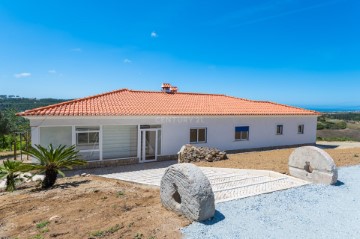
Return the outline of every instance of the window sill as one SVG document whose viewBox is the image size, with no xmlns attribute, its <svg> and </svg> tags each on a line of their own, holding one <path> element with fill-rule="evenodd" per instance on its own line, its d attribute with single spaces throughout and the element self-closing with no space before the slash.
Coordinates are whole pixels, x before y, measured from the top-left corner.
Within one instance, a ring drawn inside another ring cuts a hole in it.
<svg viewBox="0 0 360 239">
<path fill-rule="evenodd" d="M 97 144 L 76 144 L 76 146 L 99 146 L 98 142 Z"/>
<path fill-rule="evenodd" d="M 87 152 L 100 151 L 100 149 L 86 149 L 82 150 L 79 150 L 79 152 Z"/>
<path fill-rule="evenodd" d="M 188 144 L 204 144 L 208 142 L 206 141 L 202 142 L 191 142 Z"/>
<path fill-rule="evenodd" d="M 249 139 L 235 139 L 234 142 L 238 142 L 249 141 Z"/>
</svg>

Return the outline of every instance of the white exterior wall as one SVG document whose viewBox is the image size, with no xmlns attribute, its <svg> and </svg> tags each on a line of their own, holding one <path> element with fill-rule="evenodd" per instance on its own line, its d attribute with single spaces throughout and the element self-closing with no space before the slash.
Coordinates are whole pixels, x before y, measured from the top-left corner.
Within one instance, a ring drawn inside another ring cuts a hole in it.
<svg viewBox="0 0 360 239">
<path fill-rule="evenodd" d="M 217 147 L 222 150 L 230 150 L 254 148 L 282 146 L 301 144 L 311 144 L 316 142 L 316 133 L 317 115 L 313 116 L 216 116 L 197 116 L 193 117 L 189 116 L 169 117 L 91 117 L 29 117 L 32 130 L 32 144 L 39 144 L 39 127 L 54 126 L 86 126 L 119 125 L 145 125 L 162 124 L 161 135 L 161 155 L 172 155 L 177 153 L 182 145 L 189 143 L 189 134 L 190 128 L 199 127 L 207 127 L 207 142 L 196 145 L 201 146 Z M 249 141 L 235 141 L 235 126 L 250 126 Z M 283 135 L 276 135 L 276 125 L 283 125 Z M 304 124 L 304 134 L 298 134 L 298 125 Z"/>
</svg>

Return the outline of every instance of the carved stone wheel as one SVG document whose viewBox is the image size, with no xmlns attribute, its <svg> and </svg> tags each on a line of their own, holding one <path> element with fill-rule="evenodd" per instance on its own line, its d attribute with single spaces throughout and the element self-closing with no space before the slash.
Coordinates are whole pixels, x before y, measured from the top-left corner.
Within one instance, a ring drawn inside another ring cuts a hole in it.
<svg viewBox="0 0 360 239">
<path fill-rule="evenodd" d="M 215 212 L 215 201 L 213 192 L 209 181 L 202 171 L 195 165 L 188 163 L 179 164 L 173 165 L 167 168 L 161 180 L 160 193 L 161 201 L 164 207 L 184 216 L 193 221 L 200 221 L 208 219 L 214 216 Z"/>
<path fill-rule="evenodd" d="M 293 151 L 289 158 L 289 171 L 292 176 L 315 183 L 332 184 L 336 184 L 338 176 L 337 168 L 333 160 L 329 154 L 323 150 L 319 148 L 312 146 L 306 146 L 297 148 Z"/>
</svg>

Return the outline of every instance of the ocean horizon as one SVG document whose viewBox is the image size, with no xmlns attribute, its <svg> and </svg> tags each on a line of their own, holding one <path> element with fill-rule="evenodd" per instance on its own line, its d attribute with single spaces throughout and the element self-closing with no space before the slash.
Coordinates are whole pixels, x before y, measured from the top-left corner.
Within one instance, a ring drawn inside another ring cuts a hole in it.
<svg viewBox="0 0 360 239">
<path fill-rule="evenodd" d="M 360 106 L 325 106 L 307 105 L 299 105 L 299 107 L 311 110 L 313 110 L 324 113 L 328 113 L 345 112 L 360 112 Z"/>
</svg>

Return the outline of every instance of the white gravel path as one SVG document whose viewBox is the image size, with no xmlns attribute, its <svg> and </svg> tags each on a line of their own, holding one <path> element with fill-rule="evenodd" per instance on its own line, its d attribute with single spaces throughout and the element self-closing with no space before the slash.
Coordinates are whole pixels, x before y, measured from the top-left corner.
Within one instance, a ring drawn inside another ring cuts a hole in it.
<svg viewBox="0 0 360 239">
<path fill-rule="evenodd" d="M 185 238 L 210 238 L 214 239 L 243 238 L 307 238 L 311 239 L 334 238 L 360 238 L 360 166 L 346 167 L 339 169 L 339 181 L 337 186 L 315 185 L 308 185 L 283 191 L 279 191 L 271 193 L 228 202 L 220 203 L 216 205 L 217 212 L 213 219 L 200 223 L 196 222 L 187 227 L 182 229 Z"/>
</svg>

